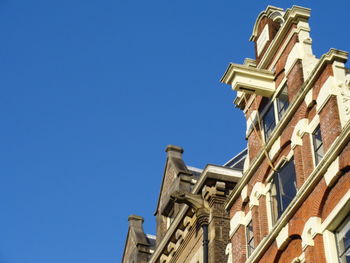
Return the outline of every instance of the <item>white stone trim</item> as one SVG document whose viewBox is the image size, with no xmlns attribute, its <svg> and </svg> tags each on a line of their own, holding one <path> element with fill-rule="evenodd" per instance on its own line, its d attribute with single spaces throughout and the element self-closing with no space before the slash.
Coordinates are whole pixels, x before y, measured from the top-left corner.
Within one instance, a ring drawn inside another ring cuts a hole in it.
<svg viewBox="0 0 350 263">
<path fill-rule="evenodd" d="M 306 95 L 305 96 L 304 100 L 308 108 L 309 107 L 310 107 L 313 100 L 312 98 L 313 96 L 313 89 L 310 89 Z"/>
<path fill-rule="evenodd" d="M 252 208 L 254 206 L 259 206 L 259 199 L 264 192 L 265 186 L 263 183 L 259 182 L 257 182 L 254 186 L 251 192 L 250 197 L 249 207 Z"/>
<path fill-rule="evenodd" d="M 334 230 L 346 216 L 350 211 L 350 191 L 349 189 L 345 195 L 344 195 L 331 212 L 323 222 L 322 225 L 322 231 L 326 230 L 327 229 Z"/>
<path fill-rule="evenodd" d="M 331 186 L 336 178 L 336 176 L 339 171 L 339 157 L 337 157 L 331 164 L 328 168 L 325 174 L 324 173 L 324 178 L 326 182 L 327 186 Z"/>
<path fill-rule="evenodd" d="M 241 198 L 243 203 L 247 201 L 248 195 L 248 185 L 244 186 L 244 187 L 241 192 Z"/>
<path fill-rule="evenodd" d="M 244 218 L 245 216 L 243 211 L 237 211 L 234 215 L 230 220 L 230 230 L 229 235 L 231 239 L 232 237 L 238 229 L 240 225 L 244 225 Z"/>
<path fill-rule="evenodd" d="M 245 216 L 244 221 L 244 226 L 247 226 L 252 219 L 252 214 L 250 210 Z"/>
<path fill-rule="evenodd" d="M 319 114 L 319 113 L 323 108 L 326 104 L 329 99 L 332 95 L 337 95 L 336 88 L 335 90 L 336 84 L 333 76 L 329 76 L 325 82 L 322 86 L 319 92 L 318 96 L 316 100 L 317 103 L 316 108 L 317 113 Z"/>
<path fill-rule="evenodd" d="M 294 258 L 291 262 L 292 263 L 304 263 L 305 261 L 305 254 L 303 253 L 298 257 Z"/>
<path fill-rule="evenodd" d="M 279 136 L 275 141 L 272 146 L 268 154 L 269 154 L 270 161 L 271 160 L 273 160 L 277 155 L 281 148 L 281 137 Z"/>
<path fill-rule="evenodd" d="M 314 246 L 314 242 L 313 240 L 316 235 L 321 233 L 321 218 L 319 217 L 310 217 L 306 223 L 305 223 L 303 231 L 301 236 L 302 240 L 302 247 L 303 251 L 305 250 L 307 246 Z"/>
<path fill-rule="evenodd" d="M 295 43 L 292 49 L 288 55 L 287 60 L 285 66 L 285 74 L 287 77 L 289 73 L 292 68 L 297 60 L 302 58 L 302 56 L 299 51 L 301 43 L 297 43 L 299 42 Z"/>
<path fill-rule="evenodd" d="M 225 251 L 225 255 L 226 255 L 228 256 L 227 263 L 232 263 L 232 244 L 231 242 L 227 244 Z"/>
<path fill-rule="evenodd" d="M 276 238 L 276 241 L 277 247 L 279 250 L 283 249 L 287 242 L 289 237 L 289 228 L 287 223 L 280 231 Z"/>
<path fill-rule="evenodd" d="M 258 57 L 263 50 L 269 40 L 270 40 L 269 35 L 269 28 L 267 23 L 264 28 L 258 38 L 256 42 L 257 50 Z"/>
<path fill-rule="evenodd" d="M 257 117 L 258 115 L 257 110 L 253 110 L 250 115 L 246 123 L 246 137 L 247 139 L 249 135 L 254 129 L 254 125 L 256 125 L 257 121 Z"/>
<path fill-rule="evenodd" d="M 343 128 L 350 119 L 350 74 L 347 74 L 345 70 L 345 65 L 341 62 L 335 61 L 332 65 L 333 74 L 334 74 L 335 81 L 338 85 L 337 86 L 338 93 L 337 100 L 338 105 L 341 124 Z"/>
<path fill-rule="evenodd" d="M 334 234 L 331 231 L 325 230 L 323 233 L 324 248 L 325 254 L 326 259 L 327 263 L 339 263 L 337 255 L 338 253 L 336 245 L 336 242 Z"/>
<path fill-rule="evenodd" d="M 347 215 L 350 211 L 350 189 L 345 195 L 344 195 L 331 212 L 323 222 L 321 226 L 323 237 L 325 254 L 327 263 L 338 263 L 338 258 L 337 256 L 338 252 L 337 250 L 335 236 L 332 231 L 336 229 Z"/>
<path fill-rule="evenodd" d="M 298 145 L 302 146 L 302 138 L 304 134 L 308 129 L 308 119 L 304 118 L 304 119 L 299 120 L 294 129 L 291 138 L 291 148 L 293 149 Z"/>
<path fill-rule="evenodd" d="M 308 133 L 312 134 L 320 123 L 320 119 L 318 114 L 316 114 L 312 120 L 310 122 L 308 126 L 307 131 Z"/>
</svg>

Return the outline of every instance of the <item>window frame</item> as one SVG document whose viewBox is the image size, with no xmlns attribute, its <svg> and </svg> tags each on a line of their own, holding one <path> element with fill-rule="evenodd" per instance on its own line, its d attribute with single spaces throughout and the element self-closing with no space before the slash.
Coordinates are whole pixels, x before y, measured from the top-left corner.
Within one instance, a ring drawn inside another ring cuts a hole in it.
<svg viewBox="0 0 350 263">
<path fill-rule="evenodd" d="M 281 87 L 275 98 L 276 110 L 276 114 L 278 121 L 278 122 L 282 119 L 290 105 L 289 103 L 288 88 L 287 82 L 285 82 Z M 281 94 L 285 91 L 283 90 L 286 90 L 287 98 L 287 107 L 285 103 L 282 103 L 282 101 L 280 98 Z M 281 108 L 282 110 L 280 110 L 278 106 L 282 104 L 283 104 L 283 107 Z M 282 111 L 283 110 L 284 110 L 283 113 Z M 282 113 L 281 115 L 281 111 Z"/>
<path fill-rule="evenodd" d="M 320 126 L 319 122 L 318 124 L 314 130 L 313 131 L 311 135 L 312 142 L 313 156 L 315 168 L 318 165 L 323 158 L 325 153 L 323 145 L 324 145 L 323 141 L 322 134 L 320 127 Z M 320 136 L 321 142 L 321 143 L 316 149 L 316 137 L 315 135 L 318 130 Z M 318 152 L 321 148 L 322 153 L 322 157 L 320 158 L 318 157 L 319 153 Z"/>
<path fill-rule="evenodd" d="M 284 108 L 283 106 L 284 112 L 280 116 L 279 105 L 279 97 L 284 90 L 285 89 L 287 89 L 287 98 L 288 96 L 288 91 L 287 80 L 284 80 L 277 89 L 277 90 L 274 95 L 269 101 L 263 108 L 258 110 L 260 119 L 263 136 L 265 143 L 269 141 L 270 138 L 278 124 L 283 118 L 290 105 L 288 99 L 288 105 Z M 271 123 L 269 126 L 269 131 L 271 131 L 267 134 L 265 127 L 265 123 L 264 119 L 267 115 L 271 109 L 272 109 L 274 121 L 273 127 L 271 130 Z"/>
<path fill-rule="evenodd" d="M 267 199 L 268 209 L 270 212 L 270 217 L 268 217 L 270 221 L 269 223 L 269 227 L 271 230 L 278 220 L 287 209 L 297 194 L 298 190 L 296 186 L 296 176 L 294 156 L 292 154 L 289 158 L 285 158 L 281 161 L 280 162 L 277 167 L 277 171 L 271 173 L 267 180 L 269 185 L 268 197 Z M 291 162 L 293 162 L 294 170 L 294 175 L 295 193 L 294 195 L 288 204 L 283 209 L 281 202 L 283 202 L 282 197 L 281 195 L 278 195 L 278 189 L 275 196 L 272 192 L 275 184 L 274 181 L 279 172 L 289 164 Z M 276 204 L 273 203 L 276 202 Z"/>
<path fill-rule="evenodd" d="M 343 250 L 345 251 L 340 251 L 340 243 L 343 243 L 343 241 L 340 241 L 338 236 L 339 236 L 342 231 L 343 233 L 343 230 L 346 230 L 346 233 L 350 232 L 350 214 L 348 214 L 342 222 L 336 229 L 334 232 L 335 239 L 336 243 L 337 253 L 337 257 L 340 263 L 347 263 L 346 259 L 342 258 L 343 257 L 345 256 L 347 252 L 350 252 L 350 241 L 349 239 L 349 244 Z"/>
<path fill-rule="evenodd" d="M 247 257 L 248 259 L 253 252 L 254 252 L 255 248 L 254 232 L 253 229 L 252 218 L 247 224 L 245 228 L 246 234 L 246 241 L 247 253 Z"/>
</svg>

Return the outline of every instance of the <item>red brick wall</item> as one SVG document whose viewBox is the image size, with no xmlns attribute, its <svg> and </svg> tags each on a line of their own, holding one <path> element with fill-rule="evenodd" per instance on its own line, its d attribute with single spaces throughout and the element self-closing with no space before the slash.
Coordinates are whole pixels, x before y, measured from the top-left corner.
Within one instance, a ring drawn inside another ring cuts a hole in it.
<svg viewBox="0 0 350 263">
<path fill-rule="evenodd" d="M 264 54 L 268 48 L 270 44 L 280 27 L 279 23 L 275 22 L 271 19 L 266 17 L 263 17 L 260 22 L 258 26 L 258 34 L 256 38 L 256 40 L 258 39 L 260 35 L 266 24 L 268 24 L 269 30 L 269 39 L 271 40 L 268 40 L 265 46 L 258 56 L 257 51 L 257 46 L 255 41 L 255 54 L 257 63 L 259 63 Z"/>
<path fill-rule="evenodd" d="M 294 65 L 290 71 L 287 77 L 287 86 L 289 101 L 291 103 L 297 94 L 303 84 L 304 80 L 302 66 L 301 60 L 298 60 Z"/>
<path fill-rule="evenodd" d="M 340 135 L 341 129 L 341 125 L 336 98 L 335 96 L 331 96 L 331 97 L 323 108 L 320 113 L 320 125 L 323 143 L 324 150 L 327 151 L 336 138 L 336 137 Z"/>
<path fill-rule="evenodd" d="M 238 229 L 233 236 L 231 240 L 232 244 L 232 251 L 233 263 L 244 263 L 246 260 L 246 254 L 245 227 L 242 225 L 240 225 Z"/>
</svg>

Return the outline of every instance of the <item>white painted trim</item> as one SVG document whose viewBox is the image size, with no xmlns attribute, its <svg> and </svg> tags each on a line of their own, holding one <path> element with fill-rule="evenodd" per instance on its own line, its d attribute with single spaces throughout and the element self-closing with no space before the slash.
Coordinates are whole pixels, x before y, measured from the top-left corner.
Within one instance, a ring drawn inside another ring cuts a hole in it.
<svg viewBox="0 0 350 263">
<path fill-rule="evenodd" d="M 230 230 L 229 235 L 231 239 L 234 234 L 235 234 L 238 229 L 240 225 L 244 225 L 244 220 L 245 216 L 243 211 L 237 211 L 234 215 L 230 220 Z"/>
<path fill-rule="evenodd" d="M 247 201 L 248 195 L 248 185 L 247 185 L 242 189 L 241 194 L 241 198 L 243 203 Z"/>
<path fill-rule="evenodd" d="M 310 106 L 313 100 L 312 98 L 313 96 L 313 89 L 310 89 L 306 95 L 304 99 L 305 103 L 306 103 L 307 107 L 311 107 Z"/>
<path fill-rule="evenodd" d="M 293 149 L 298 145 L 302 146 L 303 143 L 302 138 L 305 133 L 308 129 L 308 119 L 304 118 L 300 120 L 299 120 L 297 124 L 295 125 L 291 138 L 291 148 Z"/>
<path fill-rule="evenodd" d="M 316 235 L 321 233 L 321 218 L 319 217 L 310 217 L 306 223 L 305 223 L 303 231 L 301 236 L 302 240 L 302 246 L 303 252 L 307 247 L 308 246 L 314 246 L 314 240 L 313 240 Z"/>
<path fill-rule="evenodd" d="M 325 174 L 324 175 L 325 180 L 327 185 L 328 186 L 332 185 L 335 179 L 336 179 L 336 175 L 338 174 L 339 170 L 339 157 L 337 157 L 331 164 L 328 168 Z"/>
<path fill-rule="evenodd" d="M 280 250 L 285 246 L 288 240 L 289 234 L 289 228 L 287 223 L 280 231 L 276 238 L 277 249 L 278 248 Z"/>
<path fill-rule="evenodd" d="M 349 189 L 345 195 L 344 195 L 331 212 L 327 217 L 322 223 L 322 231 L 326 230 L 327 229 L 334 230 L 346 216 L 350 211 L 350 191 Z"/>
<path fill-rule="evenodd" d="M 324 248 L 325 254 L 326 259 L 327 263 L 339 263 L 337 255 L 338 253 L 336 245 L 336 242 L 334 234 L 331 231 L 325 230 L 323 233 Z"/>
<path fill-rule="evenodd" d="M 263 183 L 259 182 L 257 182 L 253 187 L 253 188 L 250 195 L 250 200 L 249 205 L 250 209 L 254 206 L 259 206 L 259 200 L 262 194 L 264 194 L 264 190 L 265 186 Z"/>
<path fill-rule="evenodd" d="M 337 95 L 335 88 L 336 86 L 335 81 L 333 76 L 329 76 L 325 82 L 322 86 L 319 92 L 318 96 L 316 100 L 317 103 L 316 108 L 317 113 L 319 114 L 319 113 L 324 107 L 332 95 Z"/>
<path fill-rule="evenodd" d="M 321 226 L 321 230 L 323 235 L 324 247 L 327 263 L 338 263 L 338 258 L 337 256 L 338 252 L 337 250 L 335 236 L 332 231 L 334 231 L 341 223 L 345 217 L 349 214 L 350 210 L 350 189 L 345 195 L 344 195 L 331 212 L 323 222 Z"/>
<path fill-rule="evenodd" d="M 278 137 L 274 142 L 268 154 L 269 154 L 269 156 L 270 160 L 274 160 L 277 155 L 279 152 L 281 148 L 281 137 Z"/>
</svg>

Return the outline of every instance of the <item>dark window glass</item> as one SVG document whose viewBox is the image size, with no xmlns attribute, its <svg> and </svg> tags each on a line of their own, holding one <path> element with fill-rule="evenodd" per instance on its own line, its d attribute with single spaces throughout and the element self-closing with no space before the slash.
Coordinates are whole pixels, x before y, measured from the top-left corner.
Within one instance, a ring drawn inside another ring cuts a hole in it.
<svg viewBox="0 0 350 263">
<path fill-rule="evenodd" d="M 316 166 L 318 164 L 323 157 L 324 155 L 323 143 L 322 140 L 320 126 L 318 126 L 315 130 L 312 135 L 313 139 L 314 153 Z"/>
<path fill-rule="evenodd" d="M 247 225 L 246 230 L 247 247 L 248 257 L 252 254 L 255 248 L 254 243 L 254 236 L 252 222 L 251 220 L 250 223 Z"/>
<path fill-rule="evenodd" d="M 270 136 L 276 125 L 274 111 L 273 103 L 267 110 L 263 117 L 263 125 L 265 137 L 266 142 Z"/>
<path fill-rule="evenodd" d="M 276 100 L 277 106 L 278 116 L 279 120 L 282 118 L 287 109 L 289 105 L 288 95 L 287 90 L 287 85 L 285 85 L 282 90 L 278 96 Z"/>
<path fill-rule="evenodd" d="M 294 163 L 293 159 L 287 163 L 274 174 L 272 182 L 271 194 L 272 208 L 275 221 L 279 218 L 291 202 L 295 196 L 297 191 L 296 184 L 296 177 Z"/>
<path fill-rule="evenodd" d="M 339 262 L 344 263 L 350 263 L 350 217 L 348 216 L 342 224 L 336 231 L 336 237 L 338 253 L 339 258 Z"/>
</svg>

